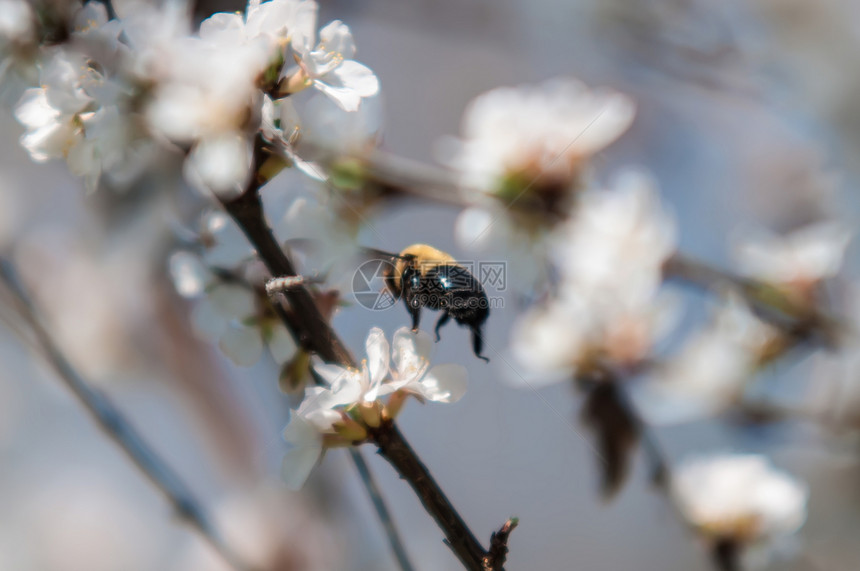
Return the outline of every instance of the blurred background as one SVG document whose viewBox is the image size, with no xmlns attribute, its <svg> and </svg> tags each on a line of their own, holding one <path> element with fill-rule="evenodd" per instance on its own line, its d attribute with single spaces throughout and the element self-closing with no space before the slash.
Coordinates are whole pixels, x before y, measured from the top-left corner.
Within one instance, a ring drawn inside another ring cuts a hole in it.
<svg viewBox="0 0 860 571">
<path fill-rule="evenodd" d="M 860 4 L 849 0 L 456 0 L 320 0 L 320 23 L 340 18 L 353 30 L 360 60 L 376 72 L 384 89 L 384 149 L 409 157 L 431 161 L 440 136 L 457 134 L 462 111 L 473 97 L 491 88 L 569 75 L 630 94 L 638 102 L 632 130 L 599 158 L 598 171 L 608 175 L 621 166 L 638 165 L 652 172 L 678 221 L 683 250 L 727 267 L 732 235 L 756 224 L 783 231 L 834 213 L 856 225 L 860 97 Z M 3 110 L 0 140 L 0 241 L 18 264 L 61 344 L 78 368 L 107 392 L 197 492 L 240 551 L 271 569 L 394 570 L 383 532 L 344 451 L 332 450 L 301 493 L 288 493 L 279 482 L 278 469 L 286 446 L 280 437 L 292 401 L 277 388 L 277 366 L 265 359 L 251 368 L 238 368 L 191 330 L 189 305 L 176 295 L 167 274 L 167 256 L 205 204 L 193 192 L 162 180 L 162 193 L 88 194 L 63 164 L 35 165 L 17 143 L 22 128 Z M 580 399 L 568 384 L 530 390 L 505 349 L 519 300 L 505 293 L 505 309 L 494 311 L 486 329 L 488 365 L 473 357 L 466 329 L 447 327 L 433 362 L 465 364 L 471 376 L 466 397 L 452 406 L 408 404 L 400 419 L 401 429 L 470 525 L 484 539 L 513 514 L 522 522 L 510 540 L 509 570 L 710 569 L 710 564 L 661 495 L 652 491 L 641 456 L 627 485 L 611 504 L 600 500 L 595 455 L 579 420 Z M 168 505 L 89 419 L 49 370 L 4 327 L 0 332 L 0 570 L 221 570 L 223 566 L 194 533 L 174 520 Z M 719 420 L 656 429 L 672 461 L 706 450 L 759 451 L 808 482 L 812 490 L 809 518 L 798 539 L 802 557 L 772 563 L 772 569 L 821 570 L 852 569 L 860 554 L 854 531 L 860 523 L 860 495 L 857 440 L 848 433 L 836 437 L 807 423 L 741 424 Z M 452 237 L 457 208 L 403 200 L 378 210 L 359 241 L 394 252 L 413 242 L 427 242 L 468 261 Z M 409 487 L 367 446 L 365 452 L 419 570 L 460 568 Z M 389 336 L 409 320 L 403 305 L 372 312 L 356 304 L 338 312 L 333 325 L 357 354 L 371 326 L 381 326 Z M 814 355 L 771 372 L 788 392 L 817 371 Z M 243 9 L 240 2 L 200 1 L 195 11 L 200 20 L 215 11 Z M 287 172 L 270 184 L 287 189 L 296 181 Z M 848 253 L 849 274 L 856 273 L 853 252 Z"/>
</svg>

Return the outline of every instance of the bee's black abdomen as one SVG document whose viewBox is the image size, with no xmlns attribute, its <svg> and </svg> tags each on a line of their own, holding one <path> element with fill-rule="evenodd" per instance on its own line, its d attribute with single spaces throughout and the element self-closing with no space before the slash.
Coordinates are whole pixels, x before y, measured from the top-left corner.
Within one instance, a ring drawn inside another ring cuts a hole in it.
<svg viewBox="0 0 860 571">
<path fill-rule="evenodd" d="M 439 328 L 451 317 L 459 324 L 467 327 L 472 331 L 474 352 L 480 358 L 488 360 L 480 354 L 482 348 L 481 327 L 489 316 L 489 301 L 483 287 L 477 279 L 464 267 L 453 263 L 441 263 L 425 269 L 423 273 L 417 267 L 409 267 L 402 274 L 404 300 L 413 318 L 413 328 L 417 329 L 421 308 L 424 307 L 445 312 L 435 328 L 437 341 L 439 337 Z"/>
</svg>

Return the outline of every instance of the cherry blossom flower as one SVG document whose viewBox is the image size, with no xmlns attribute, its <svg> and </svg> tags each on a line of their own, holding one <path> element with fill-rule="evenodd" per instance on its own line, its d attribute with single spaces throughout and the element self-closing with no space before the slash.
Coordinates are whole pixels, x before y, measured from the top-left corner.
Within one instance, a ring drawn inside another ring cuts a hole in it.
<svg viewBox="0 0 860 571">
<path fill-rule="evenodd" d="M 180 295 L 195 300 L 191 315 L 192 325 L 196 333 L 204 339 L 217 344 L 222 353 L 239 366 L 251 366 L 258 362 L 266 347 L 276 363 L 282 366 L 294 356 L 296 349 L 294 342 L 276 316 L 266 295 L 252 287 L 253 280 L 248 275 L 247 265 L 252 260 L 250 247 L 234 223 L 222 212 L 214 212 L 204 217 L 204 228 L 202 239 L 206 248 L 201 256 L 189 251 L 179 250 L 171 255 L 168 266 L 175 288 Z"/>
<path fill-rule="evenodd" d="M 0 0 L 0 50 L 6 50 L 18 44 L 26 44 L 36 40 L 36 17 L 30 4 L 25 0 Z"/>
<path fill-rule="evenodd" d="M 19 99 L 25 88 L 33 85 L 35 78 L 35 68 L 32 64 L 38 50 L 37 43 L 38 38 L 37 19 L 30 3 L 25 0 L 0 0 L 0 92 L 4 101 L 12 102 Z"/>
<path fill-rule="evenodd" d="M 353 59 L 356 49 L 349 27 L 337 19 L 321 29 L 317 46 L 312 47 L 313 35 L 293 39 L 293 47 L 300 55 L 298 71 L 292 75 L 290 91 L 294 92 L 311 86 L 328 96 L 346 111 L 356 111 L 364 98 L 372 97 L 379 92 L 379 81 L 371 69 Z"/>
<path fill-rule="evenodd" d="M 839 272 L 846 249 L 851 239 L 852 232 L 842 223 L 831 221 L 825 221 L 806 226 L 784 236 L 778 236 L 763 232 L 751 236 L 736 246 L 736 255 L 742 270 L 747 274 L 778 286 L 792 294 L 799 303 L 808 302 L 820 281 L 834 276 Z"/>
<path fill-rule="evenodd" d="M 461 180 L 472 200 L 480 200 L 483 194 L 495 198 L 504 207 L 513 224 L 530 232 L 563 218 L 572 204 L 575 192 L 583 187 L 583 179 L 589 159 L 617 139 L 632 123 L 635 105 L 625 96 L 611 91 L 593 91 L 575 79 L 555 79 L 539 85 L 497 88 L 476 98 L 468 107 L 462 120 L 461 139 L 447 144 L 447 162 L 460 173 Z"/>
<path fill-rule="evenodd" d="M 678 355 L 674 356 L 655 376 L 655 380 L 648 385 L 640 400 L 641 407 L 650 422 L 659 423 L 684 422 L 721 412 L 742 396 L 747 380 L 768 356 L 769 347 L 780 337 L 779 332 L 755 317 L 743 301 L 736 296 L 729 296 L 714 314 L 711 322 L 700 331 L 691 335 Z"/>
<path fill-rule="evenodd" d="M 291 413 L 290 421 L 284 432 L 284 437 L 292 447 L 284 457 L 282 474 L 289 487 L 299 489 L 327 448 L 351 445 L 367 438 L 368 432 L 399 412 L 405 398 L 411 395 L 421 400 L 451 403 L 459 399 L 465 392 L 466 370 L 458 365 L 441 365 L 429 368 L 429 356 L 432 345 L 429 335 L 422 332 L 414 333 L 406 328 L 399 329 L 394 335 L 392 352 L 381 328 L 372 328 L 366 342 L 367 359 L 363 360 L 360 369 L 351 369 L 332 364 L 317 364 L 314 369 L 324 382 L 324 386 L 308 387 L 301 405 Z M 387 404 L 380 400 L 389 396 Z"/>
<path fill-rule="evenodd" d="M 504 255 L 512 266 L 513 288 L 526 291 L 544 278 L 546 241 L 553 227 L 568 216 L 577 196 L 585 187 L 590 159 L 618 138 L 631 124 L 634 114 L 633 102 L 622 94 L 604 90 L 591 90 L 577 80 L 558 78 L 539 85 L 498 88 L 473 99 L 463 116 L 460 140 L 446 139 L 440 148 L 443 161 L 458 172 L 466 199 L 474 204 L 462 212 L 455 223 L 455 238 L 465 248 L 492 257 Z"/>
<path fill-rule="evenodd" d="M 671 484 L 672 492 L 684 516 L 705 539 L 715 545 L 726 541 L 736 548 L 773 545 L 781 539 L 796 532 L 806 519 L 809 492 L 808 487 L 785 473 L 774 469 L 765 457 L 757 455 L 739 455 L 724 454 L 693 458 L 682 464 L 675 472 Z"/>
<path fill-rule="evenodd" d="M 58 51 L 44 64 L 40 74 L 41 87 L 28 89 L 17 104 L 15 111 L 16 118 L 27 130 L 20 139 L 21 145 L 27 150 L 34 161 L 43 162 L 53 158 L 65 158 L 76 144 L 83 138 L 83 132 L 79 114 L 89 107 L 93 100 L 85 91 L 81 82 L 81 71 L 88 69 L 84 57 L 63 51 Z"/>
<path fill-rule="evenodd" d="M 642 175 L 629 173 L 619 179 L 613 191 L 584 193 L 569 222 L 558 228 L 552 240 L 551 258 L 555 262 L 558 278 L 555 296 L 527 312 L 514 330 L 512 347 L 515 357 L 529 368 L 537 371 L 586 370 L 605 358 L 622 366 L 634 366 L 668 330 L 674 321 L 677 306 L 673 298 L 660 291 L 662 265 L 675 248 L 674 222 L 662 209 L 651 181 Z"/>
</svg>

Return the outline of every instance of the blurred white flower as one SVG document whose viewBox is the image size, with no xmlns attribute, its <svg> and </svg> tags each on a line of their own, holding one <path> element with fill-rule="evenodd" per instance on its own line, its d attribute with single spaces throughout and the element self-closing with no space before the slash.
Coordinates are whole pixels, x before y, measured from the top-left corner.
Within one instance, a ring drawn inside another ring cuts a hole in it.
<svg viewBox="0 0 860 571">
<path fill-rule="evenodd" d="M 481 95 L 471 102 L 463 116 L 460 141 L 451 148 L 450 165 L 461 173 L 462 181 L 466 187 L 502 198 L 506 205 L 532 207 L 557 212 L 564 211 L 569 204 L 570 193 L 579 187 L 584 168 L 590 158 L 616 140 L 631 124 L 634 116 L 634 103 L 624 95 L 609 91 L 592 91 L 576 79 L 555 79 L 536 86 L 528 85 L 498 88 Z"/>
<path fill-rule="evenodd" d="M 839 272 L 846 249 L 851 239 L 852 233 L 850 229 L 839 222 L 826 221 L 810 225 L 783 236 L 778 236 L 763 232 L 751 236 L 736 246 L 736 255 L 742 271 L 749 275 L 798 293 L 801 299 L 808 298 L 814 288 L 820 281 L 834 276 Z"/>
<path fill-rule="evenodd" d="M 109 67 L 94 56 L 70 47 L 50 49 L 41 64 L 39 79 L 40 87 L 26 90 L 16 106 L 15 116 L 27 129 L 19 140 L 34 161 L 43 162 L 53 158 L 65 158 L 71 171 L 84 178 L 88 191 L 95 190 L 103 173 L 122 183 L 129 173 L 142 172 L 154 155 L 146 151 L 155 145 L 139 126 L 129 102 L 135 95 L 134 89 L 119 74 L 108 75 Z M 120 30 L 116 21 L 108 21 L 103 4 L 90 2 L 76 14 L 80 31 L 73 34 L 86 35 L 90 43 L 97 41 L 109 51 L 118 49 L 117 36 Z"/>
<path fill-rule="evenodd" d="M 33 160 L 39 162 L 44 162 L 54 158 L 62 158 L 66 156 L 74 145 L 79 141 L 81 130 L 76 120 L 75 114 L 65 114 L 50 104 L 46 88 L 31 88 L 24 93 L 15 110 L 15 117 L 28 130 L 20 137 L 20 143 L 28 152 Z"/>
<path fill-rule="evenodd" d="M 313 0 L 249 0 L 245 13 L 216 13 L 200 24 L 200 37 L 214 43 L 236 45 L 257 42 L 265 43 L 271 58 L 278 55 L 282 56 L 287 40 L 299 41 L 312 33 L 318 7 Z"/>
<path fill-rule="evenodd" d="M 643 401 L 643 411 L 650 422 L 661 423 L 684 422 L 720 412 L 739 398 L 745 389 L 745 381 L 753 374 L 766 356 L 769 344 L 779 336 L 779 332 L 753 315 L 742 299 L 731 295 L 716 311 L 709 325 L 689 338 L 680 353 L 671 359 L 646 388 L 648 393 Z"/>
<path fill-rule="evenodd" d="M 251 366 L 258 362 L 266 347 L 277 364 L 282 365 L 292 357 L 296 348 L 294 342 L 271 308 L 271 303 L 262 288 L 255 289 L 245 267 L 253 259 L 250 246 L 235 224 L 222 212 L 212 212 L 204 217 L 201 238 L 204 248 L 202 255 L 182 250 L 174 252 L 169 258 L 168 269 L 177 291 L 182 296 L 195 299 L 191 314 L 192 327 L 199 336 L 206 340 L 217 344 L 222 353 L 238 366 Z"/>
<path fill-rule="evenodd" d="M 612 363 L 621 367 L 633 367 L 648 356 L 655 343 L 662 339 L 676 322 L 678 307 L 676 298 L 667 294 L 627 297 L 582 292 L 557 299 L 526 312 L 514 328 L 511 340 L 511 349 L 515 358 L 529 370 L 536 373 L 557 373 L 566 371 L 573 375 L 587 372 L 603 363 Z M 546 375 L 539 377 L 546 382 L 554 382 L 564 377 Z"/>
<path fill-rule="evenodd" d="M 284 432 L 284 438 L 291 446 L 283 461 L 282 476 L 293 490 L 301 487 L 327 447 L 347 446 L 365 439 L 369 429 L 378 427 L 383 421 L 396 415 L 408 394 L 423 400 L 454 402 L 465 393 L 466 373 L 463 367 L 456 365 L 441 365 L 429 369 L 429 355 L 432 344 L 429 335 L 402 328 L 395 332 L 393 352 L 389 355 L 390 347 L 381 329 L 372 328 L 366 342 L 367 359 L 363 360 L 359 371 L 332 364 L 318 364 L 313 368 L 326 384 L 322 387 L 307 387 L 304 399 L 298 409 L 291 412 L 290 421 Z M 387 406 L 380 399 L 391 394 Z"/>
<path fill-rule="evenodd" d="M 846 287 L 846 299 L 841 314 L 845 327 L 841 330 L 836 347 L 818 351 L 813 355 L 813 369 L 808 391 L 803 397 L 802 402 L 808 404 L 810 413 L 817 419 L 836 430 L 856 431 L 860 428 L 860 284 L 854 282 Z"/>
<path fill-rule="evenodd" d="M 25 90 L 37 84 L 38 80 L 39 34 L 38 19 L 31 3 L 26 0 L 0 0 L 0 101 L 6 105 L 10 106 L 20 99 Z"/>
<path fill-rule="evenodd" d="M 325 275 L 330 286 L 338 285 L 349 286 L 342 280 L 351 280 L 354 272 L 355 255 L 357 251 L 356 239 L 359 229 L 359 225 L 338 216 L 334 199 L 330 199 L 328 203 L 319 201 L 314 196 L 308 197 L 301 196 L 294 199 L 283 216 L 275 221 L 273 227 L 277 237 L 288 244 L 294 239 L 312 245 L 303 252 L 301 271 L 307 275 Z M 318 194 L 325 192 L 321 189 Z"/>
<path fill-rule="evenodd" d="M 364 98 L 372 97 L 379 92 L 379 81 L 371 69 L 353 59 L 356 49 L 349 27 L 336 19 L 320 30 L 320 40 L 316 47 L 312 47 L 313 35 L 302 38 L 304 45 L 294 39 L 293 47 L 300 55 L 298 77 L 296 89 L 311 86 L 328 96 L 346 111 L 356 111 Z"/>
<path fill-rule="evenodd" d="M 558 228 L 552 238 L 551 257 L 557 270 L 556 294 L 550 300 L 526 313 L 513 333 L 512 348 L 515 356 L 531 370 L 586 369 L 604 359 L 624 366 L 635 365 L 667 331 L 674 321 L 676 305 L 674 299 L 660 293 L 663 264 L 673 251 L 675 243 L 674 221 L 663 211 L 651 181 L 642 175 L 630 173 L 620 178 L 614 191 L 584 193 L 570 220 Z"/>
<path fill-rule="evenodd" d="M 76 42 L 85 44 L 87 51 L 98 59 L 102 58 L 109 59 L 112 54 L 120 51 L 124 47 L 119 44 L 119 36 L 122 32 L 122 23 L 118 20 L 110 20 L 106 6 L 101 2 L 90 0 L 83 5 L 73 16 L 72 27 L 72 37 Z"/>
<path fill-rule="evenodd" d="M 315 160 L 333 156 L 360 155 L 379 144 L 382 125 L 382 112 L 379 96 L 365 98 L 356 111 L 346 111 L 330 98 L 315 94 L 299 107 L 302 117 L 297 144 L 297 149 L 303 156 Z M 289 118 L 282 113 L 282 123 L 289 124 Z"/>
<path fill-rule="evenodd" d="M 93 98 L 84 90 L 84 79 L 92 77 L 93 73 L 84 57 L 67 51 L 56 50 L 43 64 L 40 74 L 41 87 L 28 89 L 17 104 L 15 111 L 16 119 L 28 129 L 20 140 L 21 145 L 29 152 L 32 159 L 42 163 L 52 158 L 65 158 L 71 150 L 83 137 L 80 114 L 94 103 Z"/>
<path fill-rule="evenodd" d="M 773 468 L 765 457 L 757 455 L 735 455 L 725 454 L 693 458 L 680 465 L 673 475 L 671 485 L 673 494 L 684 516 L 705 538 L 714 541 L 731 541 L 741 546 L 777 540 L 798 530 L 807 518 L 808 487 L 787 474 Z"/>
<path fill-rule="evenodd" d="M 584 194 L 570 221 L 559 231 L 552 252 L 552 258 L 557 261 L 563 284 L 573 286 L 576 290 L 599 291 L 611 289 L 654 291 L 662 281 L 662 265 L 674 251 L 676 244 L 676 230 L 673 218 L 663 209 L 653 180 L 640 172 L 628 171 L 617 178 L 615 188 L 609 192 L 596 192 Z"/>
<path fill-rule="evenodd" d="M 156 85 L 145 115 L 152 129 L 178 144 L 192 147 L 185 169 L 187 177 L 197 187 L 227 197 L 239 195 L 251 176 L 252 140 L 261 124 L 263 95 L 258 86 L 266 70 L 273 65 L 280 69 L 279 55 L 290 26 L 291 6 L 305 3 L 279 1 L 266 3 L 250 2 L 247 20 L 241 15 L 218 13 L 201 23 L 199 37 L 185 37 L 169 38 L 158 46 L 165 59 L 150 67 Z"/>
<path fill-rule="evenodd" d="M 36 39 L 36 17 L 29 2 L 25 0 L 0 0 L 0 54 L 5 51 L 14 49 L 17 45 L 28 44 Z"/>
</svg>

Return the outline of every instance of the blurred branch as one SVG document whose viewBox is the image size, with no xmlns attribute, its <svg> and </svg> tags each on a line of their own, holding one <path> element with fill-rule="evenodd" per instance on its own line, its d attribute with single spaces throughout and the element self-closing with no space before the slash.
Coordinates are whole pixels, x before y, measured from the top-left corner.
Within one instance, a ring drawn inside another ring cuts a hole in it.
<svg viewBox="0 0 860 571">
<path fill-rule="evenodd" d="M 767 283 L 737 275 L 729 271 L 720 269 L 680 253 L 676 253 L 664 265 L 664 274 L 667 278 L 677 280 L 710 291 L 719 290 L 728 286 L 737 290 L 756 311 L 761 318 L 781 329 L 791 338 L 806 341 L 817 341 L 829 346 L 836 345 L 838 335 L 845 331 L 845 325 L 836 318 L 815 308 L 802 308 L 777 288 Z"/>
<path fill-rule="evenodd" d="M 802 308 L 775 287 L 766 283 L 736 275 L 681 253 L 677 253 L 665 263 L 664 272 L 666 278 L 680 281 L 711 291 L 729 286 L 737 290 L 758 313 L 764 319 L 793 337 L 806 341 L 817 341 L 829 346 L 836 345 L 836 337 L 845 329 L 838 319 L 815 308 L 810 309 Z M 454 173 L 442 167 L 397 156 L 379 149 L 364 156 L 351 159 L 364 166 L 364 179 L 369 183 L 382 186 L 388 191 L 443 203 L 470 207 L 469 195 L 480 195 L 479 191 L 462 187 Z M 337 169 L 337 161 L 327 166 L 332 169 Z"/>
<path fill-rule="evenodd" d="M 402 540 L 377 484 L 370 471 L 367 463 L 359 450 L 355 448 L 349 448 L 350 455 L 369 494 L 370 498 L 388 536 L 391 548 L 400 567 L 404 571 L 410 571 L 414 569 L 410 561 Z"/>
<path fill-rule="evenodd" d="M 192 526 L 223 558 L 232 568 L 243 570 L 250 569 L 223 540 L 200 503 L 188 487 L 160 455 L 154 450 L 107 396 L 90 385 L 69 362 L 40 320 L 36 309 L 20 281 L 13 265 L 7 259 L 0 259 L 0 279 L 7 287 L 18 315 L 25 321 L 35 338 L 35 344 L 42 352 L 60 378 L 103 430 L 122 449 L 135 465 L 166 498 L 172 505 L 180 519 Z"/>
<path fill-rule="evenodd" d="M 393 422 L 385 422 L 371 434 L 372 441 L 378 446 L 379 452 L 411 486 L 428 512 L 445 534 L 446 542 L 464 566 L 470 570 L 483 571 L 483 560 L 487 553 L 402 435 Z M 221 200 L 226 211 L 237 223 L 250 242 L 273 277 L 282 278 L 298 276 L 295 267 L 278 243 L 265 217 L 259 190 L 268 181 L 262 174 L 268 154 L 263 141 L 259 140 L 255 146 L 255 175 L 242 194 L 234 198 Z M 301 344 L 318 354 L 324 361 L 355 369 L 359 365 L 324 318 L 307 288 L 298 284 L 282 292 L 288 303 L 291 318 L 283 320 Z M 383 522 L 391 520 L 382 501 L 374 503 Z M 389 540 L 395 552 L 404 551 L 398 536 L 388 533 Z M 373 498 L 373 492 L 365 479 L 365 485 Z"/>
</svg>

